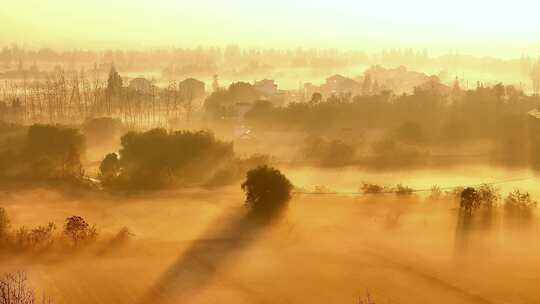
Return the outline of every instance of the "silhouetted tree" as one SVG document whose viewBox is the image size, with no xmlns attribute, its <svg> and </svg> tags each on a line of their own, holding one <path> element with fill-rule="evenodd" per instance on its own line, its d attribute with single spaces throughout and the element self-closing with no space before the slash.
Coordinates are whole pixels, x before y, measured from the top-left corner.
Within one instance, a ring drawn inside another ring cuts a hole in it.
<svg viewBox="0 0 540 304">
<path fill-rule="evenodd" d="M 321 93 L 316 92 L 312 94 L 310 101 L 311 104 L 316 104 L 322 102 L 323 98 L 321 94 Z"/>
<path fill-rule="evenodd" d="M 198 80 L 193 78 L 188 78 L 179 83 L 179 91 L 180 97 L 183 103 L 184 108 L 187 114 L 187 120 L 190 121 L 191 119 L 193 108 L 193 102 L 195 99 L 204 97 L 205 93 L 205 86 L 204 82 Z"/>
<path fill-rule="evenodd" d="M 69 178 L 80 179 L 83 175 L 83 169 L 81 161 L 84 156 L 86 148 L 85 141 L 85 137 L 78 130 L 61 126 L 45 125 L 40 125 L 36 124 L 29 128 L 26 143 L 23 152 L 24 159 L 30 163 L 28 175 L 39 179 L 56 178 L 64 179 Z"/>
<path fill-rule="evenodd" d="M 119 93 L 122 87 L 123 83 L 123 81 L 121 77 L 113 64 L 110 69 L 107 82 L 107 89 L 106 87 L 107 92 L 110 96 L 115 95 Z"/>
<path fill-rule="evenodd" d="M 205 101 L 205 111 L 212 116 L 213 119 L 224 120 L 232 118 L 236 115 L 235 104 L 240 103 L 251 103 L 255 101 L 259 98 L 260 94 L 251 84 L 244 82 L 237 82 L 231 84 L 227 90 L 218 90 L 212 93 Z"/>
<path fill-rule="evenodd" d="M 504 201 L 505 216 L 524 219 L 532 218 L 531 217 L 537 205 L 537 202 L 533 200 L 528 192 L 523 192 L 517 189 L 512 192 L 508 194 Z"/>
<path fill-rule="evenodd" d="M 100 172 L 100 176 L 105 183 L 106 183 L 113 180 L 114 179 L 119 175 L 121 167 L 119 159 L 117 154 L 115 153 L 111 153 L 106 155 L 106 156 L 101 163 L 99 168 Z"/>
<path fill-rule="evenodd" d="M 88 224 L 82 217 L 78 216 L 72 216 L 67 218 L 66 217 L 66 222 L 64 228 L 64 234 L 71 238 L 75 246 L 91 241 L 95 240 L 97 237 L 97 232 L 95 227 Z"/>
<path fill-rule="evenodd" d="M 480 198 L 478 193 L 477 190 L 471 187 L 469 187 L 464 189 L 461 193 L 460 198 L 460 208 L 469 214 L 471 213 L 480 206 Z"/>
<path fill-rule="evenodd" d="M 194 132 L 186 131 L 168 132 L 163 129 L 154 129 L 146 132 L 129 132 L 121 138 L 120 160 L 121 170 L 118 178 L 130 188 L 135 189 L 158 189 L 174 185 L 204 181 L 208 178 L 223 164 L 233 160 L 234 154 L 232 143 L 224 142 L 217 140 L 211 131 L 200 131 Z M 113 163 L 112 156 L 108 160 Z"/>
<path fill-rule="evenodd" d="M 115 138 L 122 131 L 123 127 L 122 122 L 118 119 L 107 117 L 96 118 L 88 119 L 84 124 L 82 129 L 88 141 L 89 145 L 92 144 L 98 145 L 111 140 Z"/>
<path fill-rule="evenodd" d="M 8 215 L 5 209 L 1 207 L 0 208 L 0 239 L 2 239 L 6 235 L 10 225 L 10 220 Z"/>
<path fill-rule="evenodd" d="M 271 215 L 284 209 L 291 197 L 291 193 L 293 186 L 289 180 L 278 170 L 267 166 L 262 166 L 248 171 L 246 180 L 241 186 L 246 195 L 246 203 L 252 212 L 259 214 Z"/>
<path fill-rule="evenodd" d="M 25 272 L 17 272 L 15 273 L 7 273 L 0 276 L 0 304 L 34 304 L 38 303 L 33 289 L 29 287 L 28 282 L 28 278 Z M 45 298 L 41 303 L 43 304 L 50 303 L 50 301 L 46 302 Z"/>
</svg>

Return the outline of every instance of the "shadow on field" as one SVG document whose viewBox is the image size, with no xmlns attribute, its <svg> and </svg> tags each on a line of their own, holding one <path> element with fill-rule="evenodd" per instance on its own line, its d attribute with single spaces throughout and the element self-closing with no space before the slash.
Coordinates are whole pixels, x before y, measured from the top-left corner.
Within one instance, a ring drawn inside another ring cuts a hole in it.
<svg viewBox="0 0 540 304">
<path fill-rule="evenodd" d="M 280 218 L 278 216 L 270 218 L 258 217 L 245 212 L 240 215 L 228 216 L 215 221 L 202 235 L 199 239 L 194 241 L 182 254 L 174 264 L 169 267 L 142 299 L 141 304 L 152 303 L 189 303 L 189 299 L 207 286 L 221 269 L 234 262 L 239 258 L 242 252 L 257 240 L 262 233 Z"/>
</svg>

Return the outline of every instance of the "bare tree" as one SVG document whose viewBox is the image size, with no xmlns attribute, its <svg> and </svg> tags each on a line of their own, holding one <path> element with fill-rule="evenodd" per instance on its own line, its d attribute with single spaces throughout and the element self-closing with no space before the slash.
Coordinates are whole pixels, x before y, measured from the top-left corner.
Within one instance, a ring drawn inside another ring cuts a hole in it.
<svg viewBox="0 0 540 304">
<path fill-rule="evenodd" d="M 36 299 L 34 290 L 28 286 L 28 278 L 25 272 L 16 272 L 14 273 L 7 273 L 0 277 L 0 304 L 35 304 L 39 302 Z M 52 300 L 44 298 L 40 303 L 46 304 L 50 304 Z"/>
</svg>

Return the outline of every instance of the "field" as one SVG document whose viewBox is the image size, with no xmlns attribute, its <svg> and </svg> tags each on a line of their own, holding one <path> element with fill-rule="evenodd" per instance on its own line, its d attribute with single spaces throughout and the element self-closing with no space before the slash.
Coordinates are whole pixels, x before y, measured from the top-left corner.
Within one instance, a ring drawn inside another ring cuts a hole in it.
<svg viewBox="0 0 540 304">
<path fill-rule="evenodd" d="M 393 195 L 321 195 L 300 194 L 294 196 L 284 217 L 273 223 L 252 223 L 246 219 L 243 193 L 238 185 L 214 189 L 193 188 L 127 196 L 99 194 L 76 195 L 45 189 L 4 191 L 0 198 L 12 218 L 13 227 L 41 225 L 53 220 L 60 228 L 66 216 L 79 215 L 97 226 L 101 236 L 112 235 L 125 225 L 135 235 L 126 246 L 116 247 L 103 242 L 76 253 L 55 252 L 3 255 L 0 260 L 1 271 L 26 270 L 38 291 L 54 299 L 54 303 L 167 303 L 171 302 L 208 303 L 357 303 L 359 298 L 369 293 L 380 303 L 534 303 L 540 301 L 540 295 L 535 290 L 539 282 L 540 259 L 535 253 L 540 249 L 534 240 L 539 227 L 536 217 L 528 225 L 512 226 L 498 212 L 489 224 L 475 222 L 466 229 L 458 226 L 457 202 L 449 198 L 429 200 L 424 192 L 405 197 Z M 502 181 L 525 176 L 532 179 L 498 184 L 503 194 L 518 186 L 537 191 L 532 187 L 539 179 L 525 170 L 511 171 L 480 166 L 467 169 L 459 168 L 422 171 L 374 173 L 360 172 L 353 169 L 335 170 L 288 168 L 283 169 L 294 183 L 305 188 L 319 184 L 341 192 L 355 191 L 362 180 L 393 184 L 400 182 L 417 189 L 429 187 L 428 183 L 439 183 L 440 187 Z"/>
</svg>

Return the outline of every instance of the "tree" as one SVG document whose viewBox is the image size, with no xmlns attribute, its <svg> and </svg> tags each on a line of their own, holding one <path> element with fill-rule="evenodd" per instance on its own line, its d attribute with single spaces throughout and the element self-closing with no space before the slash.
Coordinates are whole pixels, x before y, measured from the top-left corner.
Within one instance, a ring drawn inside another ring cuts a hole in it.
<svg viewBox="0 0 540 304">
<path fill-rule="evenodd" d="M 291 197 L 291 193 L 293 186 L 289 180 L 279 170 L 266 166 L 262 166 L 251 170 L 247 174 L 246 180 L 241 186 L 242 190 L 246 193 L 246 199 L 245 201 L 251 212 L 257 214 L 270 215 L 274 215 L 285 208 Z"/>
<path fill-rule="evenodd" d="M 532 216 L 533 212 L 537 205 L 537 202 L 533 200 L 528 192 L 522 192 L 516 189 L 512 192 L 505 198 L 504 205 L 505 212 L 507 216 L 519 218 L 529 218 Z"/>
<path fill-rule="evenodd" d="M 113 64 L 110 69 L 108 78 L 107 83 L 107 87 L 106 89 L 109 96 L 116 95 L 119 93 L 122 87 L 123 83 L 123 81 L 121 77 Z"/>
<path fill-rule="evenodd" d="M 193 78 L 188 78 L 179 83 L 179 91 L 180 97 L 183 103 L 184 108 L 187 114 L 187 121 L 190 122 L 193 108 L 193 100 L 204 97 L 205 93 L 205 86 L 204 82 L 198 80 Z"/>
<path fill-rule="evenodd" d="M 341 140 L 327 140 L 324 138 L 317 136 L 310 136 L 305 139 L 303 146 L 301 148 L 301 154 L 305 160 L 314 161 L 323 166 L 341 166 L 349 164 L 353 161 L 356 154 L 356 146 L 345 142 Z"/>
<path fill-rule="evenodd" d="M 15 273 L 8 273 L 0 276 L 0 304 L 33 304 L 37 303 L 34 290 L 31 289 L 28 285 L 28 278 L 25 272 L 17 272 Z"/>
<path fill-rule="evenodd" d="M 219 80 L 219 76 L 217 74 L 213 76 L 213 80 L 212 85 L 213 92 L 216 92 L 220 90 Z"/>
<path fill-rule="evenodd" d="M 175 184 L 198 183 L 208 178 L 222 165 L 232 160 L 234 156 L 234 152 L 232 143 L 217 140 L 211 131 L 199 131 L 195 132 L 187 131 L 168 132 L 163 129 L 155 129 L 145 132 L 130 132 L 121 137 L 120 159 L 121 169 L 119 176 L 122 181 L 126 181 L 128 186 L 133 189 L 161 189 Z M 112 155 L 109 160 L 112 165 Z"/>
<path fill-rule="evenodd" d="M 75 147 L 70 147 L 68 152 L 62 161 L 62 165 L 60 175 L 59 177 L 63 179 L 68 179 L 81 180 L 84 176 L 84 170 L 83 166 L 81 162 L 81 157 L 79 153 Z"/>
<path fill-rule="evenodd" d="M 23 155 L 30 165 L 28 175 L 40 179 L 54 178 L 67 179 L 80 179 L 83 175 L 83 168 L 81 161 L 85 154 L 86 144 L 85 136 L 81 134 L 78 130 L 55 125 L 43 125 L 35 124 L 29 128 L 27 136 L 26 144 L 24 148 Z"/>
<path fill-rule="evenodd" d="M 5 209 L 1 207 L 0 208 L 0 239 L 6 235 L 9 228 L 10 222 L 9 217 Z"/>
<path fill-rule="evenodd" d="M 87 242 L 95 240 L 97 236 L 97 232 L 95 227 L 88 224 L 82 217 L 78 216 L 73 216 L 66 218 L 66 222 L 64 228 L 64 234 L 71 238 L 73 241 L 75 246 L 78 246 L 82 242 Z"/>
<path fill-rule="evenodd" d="M 499 189 L 487 184 L 485 184 L 480 186 L 477 190 L 478 198 L 480 202 L 481 206 L 489 210 L 490 209 L 494 207 L 495 207 L 496 202 L 500 199 Z"/>
<path fill-rule="evenodd" d="M 402 124 L 396 129 L 395 128 L 394 134 L 397 140 L 401 141 L 408 144 L 417 144 L 423 142 L 425 139 L 424 133 L 421 126 L 417 123 L 411 122 L 406 122 Z"/>
<path fill-rule="evenodd" d="M 322 97 L 321 93 L 315 92 L 314 94 L 313 92 L 310 102 L 312 104 L 317 104 L 321 102 L 322 102 L 323 97 Z"/>
<path fill-rule="evenodd" d="M 106 155 L 106 156 L 101 163 L 99 168 L 100 172 L 100 176 L 104 182 L 107 182 L 112 180 L 118 176 L 121 168 L 120 161 L 117 154 L 115 153 L 111 153 Z"/>
<path fill-rule="evenodd" d="M 82 129 L 87 139 L 89 144 L 99 145 L 112 140 L 115 139 L 117 140 L 116 136 L 118 136 L 123 129 L 123 125 L 120 119 L 118 119 L 107 117 L 101 117 L 89 119 L 85 121 Z"/>
<path fill-rule="evenodd" d="M 479 207 L 480 203 L 480 197 L 478 193 L 475 189 L 471 187 L 467 187 L 461 192 L 460 199 L 460 208 L 469 214 Z"/>
</svg>

